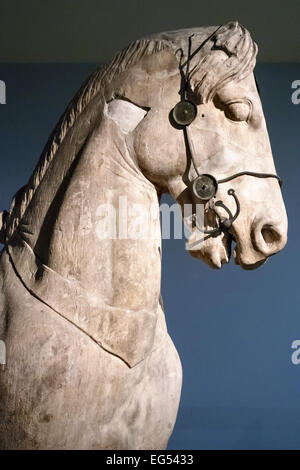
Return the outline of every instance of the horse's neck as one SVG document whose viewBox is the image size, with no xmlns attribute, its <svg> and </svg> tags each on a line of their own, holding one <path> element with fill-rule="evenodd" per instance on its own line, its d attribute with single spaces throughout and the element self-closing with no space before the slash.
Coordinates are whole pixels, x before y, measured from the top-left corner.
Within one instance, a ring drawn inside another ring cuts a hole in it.
<svg viewBox="0 0 300 470">
<path fill-rule="evenodd" d="M 159 208 L 155 188 L 143 175 L 131 159 L 124 137 L 114 122 L 109 119 L 104 119 L 99 128 L 94 131 L 68 170 L 62 183 L 58 185 L 59 162 L 55 162 L 48 176 L 40 185 L 35 199 L 40 204 L 33 204 L 26 215 L 23 226 L 25 230 L 24 235 L 36 255 L 43 263 L 66 279 L 77 281 L 95 298 L 100 297 L 109 305 L 128 308 L 135 310 L 140 308 L 155 309 L 159 298 L 161 261 L 160 252 Z M 150 231 L 142 236 L 133 233 L 140 223 L 145 229 L 145 214 L 148 218 Z M 135 207 L 136 203 L 144 206 L 142 213 Z"/>
</svg>

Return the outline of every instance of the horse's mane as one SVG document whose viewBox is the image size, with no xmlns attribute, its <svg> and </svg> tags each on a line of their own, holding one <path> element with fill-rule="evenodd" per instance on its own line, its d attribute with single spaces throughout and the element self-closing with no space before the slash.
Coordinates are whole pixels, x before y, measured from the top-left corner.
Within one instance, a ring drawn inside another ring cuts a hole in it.
<svg viewBox="0 0 300 470">
<path fill-rule="evenodd" d="M 61 145 L 78 118 L 96 96 L 118 75 L 141 60 L 143 57 L 155 54 L 166 49 L 171 50 L 175 55 L 178 49 L 187 49 L 188 37 L 196 32 L 198 36 L 198 42 L 206 41 L 213 36 L 214 46 L 202 58 L 197 60 L 193 71 L 194 79 L 194 90 L 201 94 L 203 100 L 210 99 L 219 88 L 230 80 L 240 78 L 251 72 L 254 66 L 257 47 L 253 42 L 248 31 L 236 22 L 232 22 L 217 29 L 211 27 L 190 29 L 158 34 L 132 42 L 127 48 L 116 54 L 111 63 L 94 71 L 83 85 L 69 104 L 51 135 L 27 184 L 19 190 L 13 199 L 9 213 L 5 219 L 4 238 L 7 243 L 12 236 L 23 217 L 37 189 L 47 172 Z M 219 49 L 225 51 L 229 58 L 225 67 L 219 66 L 216 71 L 214 65 L 216 60 L 214 52 Z M 103 109 L 98 109 L 99 114 L 103 113 Z"/>
<path fill-rule="evenodd" d="M 105 86 L 105 84 L 111 82 L 115 75 L 123 72 L 130 66 L 135 64 L 145 56 L 154 54 L 163 50 L 168 46 L 167 41 L 159 40 L 140 39 L 129 44 L 127 48 L 116 54 L 111 63 L 95 70 L 88 78 L 76 94 L 59 120 L 57 125 L 48 140 L 37 164 L 27 184 L 19 190 L 13 198 L 9 213 L 5 220 L 5 236 L 6 242 L 12 236 L 23 217 L 37 189 L 44 177 L 59 148 L 69 131 L 73 126 L 77 119 L 95 97 Z M 104 110 L 99 109 L 99 114 Z"/>
</svg>

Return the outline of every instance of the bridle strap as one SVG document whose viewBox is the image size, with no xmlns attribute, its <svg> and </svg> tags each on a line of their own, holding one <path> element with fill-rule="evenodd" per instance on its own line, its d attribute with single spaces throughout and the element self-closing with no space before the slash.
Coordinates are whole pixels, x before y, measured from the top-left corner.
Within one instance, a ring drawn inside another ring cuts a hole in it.
<svg viewBox="0 0 300 470">
<path fill-rule="evenodd" d="M 280 187 L 282 186 L 282 181 L 280 177 L 278 175 L 269 173 L 263 173 L 247 171 L 241 171 L 243 172 L 239 172 L 231 176 L 221 179 L 217 181 L 219 184 L 222 183 L 229 181 L 238 177 L 246 175 L 261 178 L 274 178 L 278 180 Z"/>
</svg>

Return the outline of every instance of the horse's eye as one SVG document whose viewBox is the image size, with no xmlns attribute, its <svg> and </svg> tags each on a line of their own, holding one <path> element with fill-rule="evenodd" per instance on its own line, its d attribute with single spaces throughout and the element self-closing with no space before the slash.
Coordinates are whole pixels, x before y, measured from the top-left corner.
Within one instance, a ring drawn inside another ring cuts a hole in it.
<svg viewBox="0 0 300 470">
<path fill-rule="evenodd" d="M 233 121 L 241 122 L 243 121 L 248 122 L 251 116 L 251 105 L 250 101 L 246 100 L 242 100 L 240 101 L 236 101 L 227 103 L 224 111 L 227 118 Z"/>
<path fill-rule="evenodd" d="M 186 126 L 190 124 L 195 118 L 197 113 L 197 109 L 195 105 L 191 101 L 183 100 L 182 100 L 173 108 L 172 113 L 175 123 L 181 126 Z"/>
</svg>

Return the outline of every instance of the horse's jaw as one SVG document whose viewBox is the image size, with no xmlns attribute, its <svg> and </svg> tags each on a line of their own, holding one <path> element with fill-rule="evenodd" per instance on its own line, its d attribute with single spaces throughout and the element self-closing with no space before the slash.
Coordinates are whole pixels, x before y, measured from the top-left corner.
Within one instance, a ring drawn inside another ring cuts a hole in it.
<svg viewBox="0 0 300 470">
<path fill-rule="evenodd" d="M 188 250 L 191 255 L 196 258 L 201 260 L 205 263 L 212 268 L 217 269 L 221 269 L 223 265 L 229 263 L 231 256 L 231 246 L 232 242 L 231 238 L 222 234 L 217 237 L 208 237 L 197 246 L 195 242 L 195 233 L 193 233 L 190 238 L 188 244 Z"/>
</svg>

